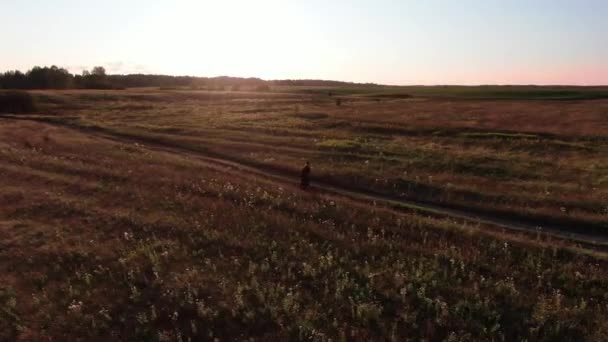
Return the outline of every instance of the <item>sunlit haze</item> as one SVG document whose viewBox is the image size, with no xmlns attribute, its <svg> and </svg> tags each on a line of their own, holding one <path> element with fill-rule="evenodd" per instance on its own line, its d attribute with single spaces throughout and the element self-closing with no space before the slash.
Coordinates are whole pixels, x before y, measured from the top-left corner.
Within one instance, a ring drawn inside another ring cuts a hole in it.
<svg viewBox="0 0 608 342">
<path fill-rule="evenodd" d="M 453 1 L 436 0 L 414 1 L 367 0 L 335 1 L 186 1 L 122 0 L 90 1 L 58 0 L 54 1 L 0 0 L 0 71 L 16 69 L 26 70 L 35 65 L 58 65 L 76 73 L 96 65 L 104 65 L 109 73 L 157 73 L 179 75 L 212 76 L 226 75 L 272 79 L 326 79 L 394 84 L 608 84 L 608 1 L 602 0 L 475 0 Z"/>
</svg>

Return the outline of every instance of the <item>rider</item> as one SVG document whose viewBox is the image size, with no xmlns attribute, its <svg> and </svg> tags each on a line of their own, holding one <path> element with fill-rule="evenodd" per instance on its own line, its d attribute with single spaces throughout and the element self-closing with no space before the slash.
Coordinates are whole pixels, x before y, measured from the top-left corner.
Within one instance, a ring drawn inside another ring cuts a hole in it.
<svg viewBox="0 0 608 342">
<path fill-rule="evenodd" d="M 301 187 L 302 189 L 306 189 L 309 187 L 310 183 L 310 174 L 311 170 L 309 161 L 306 161 L 305 166 L 302 168 L 301 173 Z"/>
</svg>

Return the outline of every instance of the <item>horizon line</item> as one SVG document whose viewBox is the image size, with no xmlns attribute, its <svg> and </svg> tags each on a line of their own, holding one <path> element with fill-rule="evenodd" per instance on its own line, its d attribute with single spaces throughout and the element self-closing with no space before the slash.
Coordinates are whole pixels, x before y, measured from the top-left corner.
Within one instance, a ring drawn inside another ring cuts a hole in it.
<svg viewBox="0 0 608 342">
<path fill-rule="evenodd" d="M 293 81 L 308 81 L 335 82 L 356 85 L 366 85 L 386 87 L 493 87 L 523 87 L 527 86 L 532 87 L 608 87 L 608 83 L 600 84 L 538 83 L 480 83 L 470 84 L 448 83 L 432 83 L 427 84 L 423 83 L 397 84 L 380 83 L 372 82 L 362 82 L 343 80 L 319 78 L 282 78 L 270 79 L 254 76 L 234 76 L 230 75 L 204 76 L 189 74 L 178 74 L 131 72 L 133 73 L 107 73 L 106 76 L 130 76 L 135 75 L 152 76 L 184 77 L 210 79 L 222 78 L 251 79 L 260 80 L 266 82 Z M 36 67 L 45 68 L 50 68 L 54 66 L 60 68 L 67 70 L 72 76 L 80 76 L 80 74 L 70 71 L 68 67 L 63 67 L 52 64 L 49 66 L 40 66 L 36 65 L 28 69 L 25 72 L 18 69 L 12 69 L 0 70 L 0 75 L 9 72 L 20 72 L 24 74 Z"/>
</svg>

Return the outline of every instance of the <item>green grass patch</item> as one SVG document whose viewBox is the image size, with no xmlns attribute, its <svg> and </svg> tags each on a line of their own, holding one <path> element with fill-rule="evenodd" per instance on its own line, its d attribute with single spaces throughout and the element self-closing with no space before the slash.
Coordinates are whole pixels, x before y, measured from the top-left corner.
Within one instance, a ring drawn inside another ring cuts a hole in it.
<svg viewBox="0 0 608 342">
<path fill-rule="evenodd" d="M 353 151 L 361 149 L 361 143 L 355 140 L 343 139 L 328 139 L 321 142 L 317 143 L 317 147 L 324 149 L 329 149 L 347 151 Z"/>
<path fill-rule="evenodd" d="M 468 138 L 492 139 L 498 138 L 499 139 L 535 139 L 540 137 L 533 134 L 515 133 L 511 133 L 489 132 L 475 132 L 473 133 L 464 133 L 460 134 L 460 136 Z"/>
</svg>

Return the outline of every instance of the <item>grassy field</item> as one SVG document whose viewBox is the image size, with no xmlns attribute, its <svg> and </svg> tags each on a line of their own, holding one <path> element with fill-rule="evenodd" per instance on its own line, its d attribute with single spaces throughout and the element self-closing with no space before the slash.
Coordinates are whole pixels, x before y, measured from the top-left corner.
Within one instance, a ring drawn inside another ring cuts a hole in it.
<svg viewBox="0 0 608 342">
<path fill-rule="evenodd" d="M 76 92 L 44 94 L 55 119 L 76 125 L 101 128 L 114 134 L 121 134 L 215 155 L 252 165 L 296 173 L 306 159 L 312 161 L 315 178 L 350 188 L 511 217 L 522 217 L 540 223 L 566 224 L 582 232 L 608 233 L 607 215 L 608 209 L 608 100 L 577 101 L 517 100 L 461 100 L 413 97 L 408 99 L 355 96 L 345 96 L 338 107 L 333 97 L 298 93 L 164 92 L 149 90 L 130 92 Z"/>
<path fill-rule="evenodd" d="M 275 87 L 276 90 L 293 91 L 317 95 L 330 93 L 338 95 L 352 95 L 370 97 L 392 98 L 415 97 L 460 99 L 529 100 L 577 100 L 608 99 L 608 86 L 583 87 L 569 86 L 514 86 L 510 85 L 504 86 L 456 86 L 452 85 L 436 86 L 394 86 L 372 85 L 352 85 L 354 86 L 332 87 L 327 86 L 311 87 Z"/>
<path fill-rule="evenodd" d="M 392 210 L 317 191 L 303 192 L 297 188 L 297 173 L 305 160 L 311 160 L 314 179 L 364 193 L 377 193 L 494 215 L 565 225 L 581 233 L 608 235 L 608 100 L 477 98 L 414 94 L 388 89 L 353 94 L 342 89 L 278 89 L 267 93 L 140 90 L 121 91 L 34 91 L 39 109 L 31 121 L 0 119 L 0 340 L 214 340 L 420 340 L 608 340 L 608 263 L 603 253 L 585 251 L 539 233 L 514 233 L 479 224 Z M 284 183 L 219 166 L 195 157 L 200 154 L 234 161 L 269 171 L 293 175 L 293 183 Z M 147 147 L 152 144 L 172 147 L 182 154 Z"/>
</svg>

